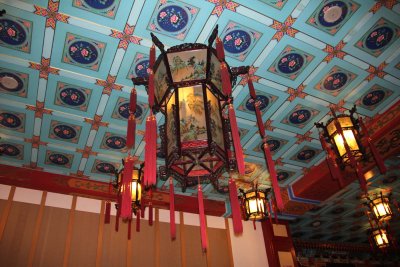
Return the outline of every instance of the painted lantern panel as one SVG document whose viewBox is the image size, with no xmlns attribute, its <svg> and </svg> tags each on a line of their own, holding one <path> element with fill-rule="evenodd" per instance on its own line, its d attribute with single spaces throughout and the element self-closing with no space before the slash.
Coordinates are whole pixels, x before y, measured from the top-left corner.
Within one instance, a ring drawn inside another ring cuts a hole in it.
<svg viewBox="0 0 400 267">
<path fill-rule="evenodd" d="M 224 149 L 223 127 L 222 122 L 221 114 L 220 113 L 218 100 L 208 89 L 207 92 L 207 97 L 208 103 L 210 110 L 210 125 L 211 135 L 214 142 L 222 149 Z"/>
<path fill-rule="evenodd" d="M 173 81 L 174 82 L 188 81 L 195 80 L 205 79 L 206 77 L 207 49 L 199 49 L 197 50 L 191 50 L 182 52 L 170 53 L 167 54 L 168 59 Z"/>
<path fill-rule="evenodd" d="M 220 63 L 220 62 L 216 56 L 212 53 L 211 55 L 210 66 L 210 78 L 212 83 L 216 88 L 218 90 L 222 92 L 222 82 L 220 68 L 221 70 Z"/>
<path fill-rule="evenodd" d="M 169 99 L 169 100 L 167 104 L 166 129 L 166 133 L 168 141 L 167 152 L 168 157 L 173 151 L 177 150 L 177 136 L 176 121 L 175 112 L 174 112 L 176 104 L 175 103 L 175 95 Z"/>
<path fill-rule="evenodd" d="M 166 67 L 164 63 L 165 62 L 161 60 L 154 74 L 154 78 L 155 96 L 158 102 L 160 102 L 162 99 L 168 88 L 168 84 L 166 80 L 167 72 Z"/>
<path fill-rule="evenodd" d="M 180 129 L 181 143 L 200 140 L 206 140 L 207 138 L 205 115 L 203 90 L 201 84 L 193 87 L 187 87 L 179 88 L 179 107 Z"/>
</svg>

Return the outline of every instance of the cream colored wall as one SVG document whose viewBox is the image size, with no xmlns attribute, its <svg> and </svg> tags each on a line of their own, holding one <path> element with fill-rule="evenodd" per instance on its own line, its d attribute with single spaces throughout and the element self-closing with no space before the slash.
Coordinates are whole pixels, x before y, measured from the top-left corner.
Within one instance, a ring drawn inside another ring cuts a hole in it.
<svg viewBox="0 0 400 267">
<path fill-rule="evenodd" d="M 122 223 L 118 234 L 114 230 L 115 218 L 112 216 L 110 225 L 103 225 L 101 212 L 105 205 L 99 200 L 80 197 L 76 197 L 75 203 L 73 196 L 40 191 L 16 187 L 12 201 L 8 201 L 10 195 L 11 187 L 6 185 L 0 185 L 0 212 L 5 230 L 0 233 L 0 248 L 2 244 L 2 238 L 4 232 L 11 229 L 7 222 L 7 217 L 11 214 L 6 212 L 7 203 L 21 203 L 22 207 L 17 208 L 24 210 L 34 209 L 29 224 L 20 224 L 35 233 L 35 226 L 38 233 L 35 240 L 36 235 L 20 242 L 25 242 L 25 250 L 32 250 L 32 242 L 36 242 L 39 248 L 30 253 L 41 253 L 40 257 L 36 254 L 31 261 L 35 265 L 45 261 L 46 254 L 45 239 L 48 231 L 57 231 L 54 229 L 49 230 L 51 221 L 61 224 L 59 241 L 55 240 L 52 241 L 64 248 L 68 242 L 68 228 L 71 223 L 71 208 L 75 205 L 73 211 L 74 217 L 73 230 L 69 232 L 70 237 L 70 246 L 78 246 L 83 242 L 85 251 L 70 249 L 66 267 L 76 264 L 75 259 L 83 259 L 85 255 L 92 257 L 84 264 L 96 266 L 96 260 L 105 263 L 111 263 L 115 266 L 136 266 L 131 262 L 133 258 L 143 256 L 134 249 L 129 250 L 136 242 L 140 243 L 147 242 L 150 236 L 152 240 L 147 250 L 156 250 L 155 255 L 150 253 L 151 257 L 162 258 L 157 262 L 153 262 L 154 266 L 205 266 L 209 267 L 216 266 L 221 267 L 225 266 L 248 267 L 268 266 L 262 231 L 260 223 L 256 223 L 257 230 L 253 230 L 253 222 L 244 222 L 244 233 L 240 236 L 234 236 L 231 219 L 226 219 L 221 217 L 207 216 L 207 228 L 209 244 L 208 253 L 202 253 L 200 245 L 199 214 L 175 212 L 177 240 L 171 243 L 169 236 L 169 210 L 153 210 L 154 226 L 148 226 L 148 211 L 141 223 L 141 233 L 135 233 L 135 220 L 132 224 L 133 242 L 127 244 L 128 249 L 120 255 L 109 255 L 110 249 L 115 249 L 110 244 L 118 245 L 122 242 L 126 243 L 126 228 Z M 19 266 L 26 266 L 30 259 L 24 259 Z M 116 210 L 113 202 L 111 211 L 111 215 L 116 215 Z M 17 204 L 11 204 L 10 210 L 16 212 Z M 22 213 L 17 216 L 13 220 L 20 220 L 24 218 Z M 88 232 L 83 232 L 77 227 L 86 226 Z M 59 254 L 57 260 L 65 259 L 65 255 Z M 90 240 L 79 241 L 81 238 L 90 238 Z M 181 220 L 185 226 L 180 228 Z M 43 216 L 39 216 L 40 210 Z M 169 256 L 170 261 L 166 260 Z M 147 262 L 142 264 L 151 264 Z"/>
</svg>

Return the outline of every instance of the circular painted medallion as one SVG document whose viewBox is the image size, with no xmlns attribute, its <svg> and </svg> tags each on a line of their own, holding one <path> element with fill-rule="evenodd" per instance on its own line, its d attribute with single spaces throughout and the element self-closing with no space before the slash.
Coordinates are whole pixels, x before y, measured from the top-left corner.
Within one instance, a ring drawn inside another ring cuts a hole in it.
<svg viewBox="0 0 400 267">
<path fill-rule="evenodd" d="M 259 101 L 259 108 L 261 111 L 265 109 L 268 106 L 269 102 L 269 98 L 267 96 L 261 95 L 257 95 L 256 98 L 257 101 Z M 246 108 L 251 111 L 255 111 L 254 102 L 254 101 L 251 97 L 246 103 Z"/>
<path fill-rule="evenodd" d="M 278 181 L 282 181 L 286 180 L 289 176 L 289 173 L 284 171 L 281 171 L 277 173 L 277 177 Z"/>
<path fill-rule="evenodd" d="M 130 118 L 129 117 L 129 102 L 124 102 L 126 103 L 122 103 L 118 108 L 118 111 L 119 115 L 126 119 Z M 135 118 L 139 118 L 142 115 L 143 111 L 142 107 L 138 105 L 136 105 L 136 107 Z"/>
<path fill-rule="evenodd" d="M 383 100 L 385 96 L 385 92 L 382 90 L 374 90 L 363 97 L 362 102 L 365 106 L 373 106 L 377 104 Z"/>
<path fill-rule="evenodd" d="M 380 49 L 387 45 L 391 40 L 393 37 L 394 33 L 392 29 L 386 26 L 385 26 L 378 28 L 371 32 L 367 37 L 365 41 L 365 44 L 368 49 L 375 50 Z"/>
<path fill-rule="evenodd" d="M 346 83 L 348 78 L 347 75 L 341 72 L 338 72 L 334 73 L 325 78 L 323 85 L 326 90 L 332 91 L 337 90 L 343 87 Z"/>
<path fill-rule="evenodd" d="M 347 6 L 344 2 L 340 1 L 332 1 L 324 6 L 320 11 L 318 15 L 318 19 L 321 25 L 322 25 L 326 27 L 332 27 L 337 25 L 342 22 L 345 18 L 348 12 L 348 10 Z"/>
<path fill-rule="evenodd" d="M 138 62 L 135 67 L 135 73 L 137 77 L 141 77 L 145 78 L 148 77 L 149 73 L 148 74 L 149 68 L 149 60 L 143 60 L 139 62 Z"/>
<path fill-rule="evenodd" d="M 9 156 L 14 157 L 20 154 L 21 152 L 16 146 L 9 144 L 0 144 L 0 154 L 3 154 Z"/>
<path fill-rule="evenodd" d="M 102 173 L 108 174 L 112 174 L 115 173 L 115 169 L 114 165 L 113 165 L 109 163 L 103 162 L 96 164 L 96 170 Z"/>
<path fill-rule="evenodd" d="M 9 19 L 3 18 L 5 19 L 0 19 L 0 40 L 1 40 L 7 44 L 16 46 L 19 45 L 23 44 L 26 40 L 27 36 L 27 34 L 23 27 L 17 22 Z"/>
<path fill-rule="evenodd" d="M 60 91 L 60 97 L 61 101 L 67 105 L 74 106 L 80 106 L 85 102 L 86 98 L 85 94 L 80 90 L 75 88 L 65 88 Z"/>
<path fill-rule="evenodd" d="M 4 113 L 0 113 L 0 124 L 8 128 L 16 128 L 20 126 L 21 126 L 21 121 L 19 117 L 13 114 L 6 112 L 2 112 Z"/>
<path fill-rule="evenodd" d="M 335 214 L 335 215 L 343 213 L 345 210 L 343 207 L 336 207 L 338 208 L 334 208 L 331 212 L 331 214 Z"/>
<path fill-rule="evenodd" d="M 97 9 L 105 9 L 110 7 L 115 1 L 116 0 L 83 0 L 86 4 L 92 8 Z"/>
<path fill-rule="evenodd" d="M 311 116 L 311 112 L 309 110 L 305 109 L 300 109 L 292 113 L 289 117 L 289 121 L 294 124 L 300 124 L 304 123 L 308 120 L 309 120 Z"/>
<path fill-rule="evenodd" d="M 77 132 L 76 134 L 75 128 L 74 130 L 71 126 L 65 125 L 58 125 L 54 127 L 53 131 L 56 136 L 62 139 L 71 139 L 75 137 L 76 137 Z"/>
<path fill-rule="evenodd" d="M 223 39 L 223 45 L 226 51 L 230 53 L 237 54 L 242 53 L 248 49 L 250 47 L 251 43 L 251 37 L 249 33 L 243 30 L 236 29 L 236 30 L 231 31 L 226 34 Z"/>
<path fill-rule="evenodd" d="M 315 150 L 310 149 L 306 149 L 302 151 L 297 154 L 297 159 L 304 161 L 308 160 L 314 157 L 316 152 L 315 151 Z"/>
<path fill-rule="evenodd" d="M 281 145 L 280 141 L 273 139 L 272 140 L 268 140 L 267 143 L 271 152 L 275 151 L 279 149 Z"/>
<path fill-rule="evenodd" d="M 65 156 L 61 154 L 57 153 L 54 153 L 49 155 L 49 160 L 54 164 L 63 166 L 69 163 L 69 159 Z"/>
<path fill-rule="evenodd" d="M 98 56 L 98 51 L 94 45 L 86 41 L 76 41 L 71 44 L 69 48 L 69 54 L 74 61 L 81 64 L 91 64 L 95 62 L 97 60 Z"/>
<path fill-rule="evenodd" d="M 302 67 L 304 63 L 304 59 L 300 54 L 296 53 L 289 53 L 281 58 L 279 61 L 277 66 L 279 71 L 286 74 L 291 74 L 298 71 Z"/>
<path fill-rule="evenodd" d="M 317 221 L 312 221 L 314 222 L 310 223 L 311 226 L 316 228 L 321 226 L 322 222 L 319 220 L 315 220 Z"/>
<path fill-rule="evenodd" d="M 17 92 L 23 89 L 23 81 L 16 75 L 12 73 L 7 72 L 4 72 L 0 73 L 0 88 L 2 88 L 4 90 L 11 92 Z"/>
<path fill-rule="evenodd" d="M 120 149 L 124 148 L 126 144 L 126 140 L 123 138 L 119 136 L 111 136 L 106 139 L 106 144 L 109 148 L 114 149 Z"/>
<path fill-rule="evenodd" d="M 183 8 L 179 6 L 175 5 L 168 5 L 160 10 L 157 16 L 157 22 L 160 27 L 164 30 L 168 32 L 178 32 L 183 30 L 187 25 L 189 21 L 189 16 L 186 10 Z"/>
</svg>

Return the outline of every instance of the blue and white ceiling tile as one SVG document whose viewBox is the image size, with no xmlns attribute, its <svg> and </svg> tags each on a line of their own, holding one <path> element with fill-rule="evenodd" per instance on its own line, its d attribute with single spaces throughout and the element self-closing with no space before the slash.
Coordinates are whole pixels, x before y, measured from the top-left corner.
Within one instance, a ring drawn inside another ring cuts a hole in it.
<svg viewBox="0 0 400 267">
<path fill-rule="evenodd" d="M 107 127 L 100 127 L 97 133 L 94 141 L 92 151 L 100 153 L 116 158 L 121 158 L 125 156 L 128 151 L 126 144 L 126 133 L 123 131 L 117 131 Z M 136 134 L 135 143 L 136 149 L 142 140 L 142 137 L 138 134 Z"/>
<path fill-rule="evenodd" d="M 400 49 L 398 52 L 394 54 L 397 57 L 394 57 L 394 60 L 391 56 L 390 58 L 391 60 L 390 62 L 384 69 L 384 71 L 394 76 L 395 77 L 400 77 Z M 385 61 L 388 62 L 388 60 Z"/>
<path fill-rule="evenodd" d="M 315 69 L 321 62 L 326 55 L 327 54 L 311 45 L 289 36 L 285 35 L 280 41 L 272 50 L 270 54 L 257 70 L 254 74 L 269 80 L 271 80 L 289 87 L 296 88 L 306 79 L 311 70 Z"/>
<path fill-rule="evenodd" d="M 95 115 L 102 93 L 101 87 L 95 84 L 83 81 L 57 75 L 49 75 L 46 93 L 45 104 L 46 108 L 57 111 L 76 115 L 91 118 Z"/>
<path fill-rule="evenodd" d="M 81 162 L 82 154 L 70 149 L 63 149 L 59 147 L 49 146 L 40 146 L 39 148 L 37 165 L 45 169 L 53 169 L 61 172 L 65 174 L 76 173 L 78 169 L 80 162 Z"/>
<path fill-rule="evenodd" d="M 322 159 L 325 155 L 322 150 L 320 146 L 310 142 L 302 142 L 302 143 L 289 152 L 290 153 L 285 154 L 285 158 L 282 160 L 283 162 L 306 168 L 310 168 L 311 167 Z"/>
<path fill-rule="evenodd" d="M 295 181 L 302 175 L 302 171 L 299 167 L 292 165 L 289 164 L 285 164 L 281 166 L 276 166 L 276 168 L 277 176 L 279 184 L 283 187 L 287 186 Z"/>
<path fill-rule="evenodd" d="M 344 0 L 340 1 L 332 0 L 325 0 L 323 1 L 309 1 L 306 9 L 301 14 L 293 25 L 294 28 L 298 29 L 302 29 L 303 32 L 307 32 L 310 36 L 334 46 L 338 44 L 354 26 L 368 11 L 374 3 L 374 1 L 368 0 Z"/>
<path fill-rule="evenodd" d="M 167 46 L 173 46 L 181 43 L 190 42 L 195 42 L 203 26 L 206 22 L 212 10 L 212 5 L 206 2 L 197 1 L 189 4 L 180 1 L 170 0 L 162 0 L 158 1 L 146 1 L 143 6 L 143 8 L 146 12 L 141 13 L 135 28 L 135 34 L 149 40 L 151 32 L 155 33 Z"/>
<path fill-rule="evenodd" d="M 378 66 L 388 58 L 391 54 L 396 52 L 400 47 L 400 17 L 391 11 L 386 9 L 380 9 L 376 14 L 362 25 L 361 29 L 352 35 L 350 39 L 342 50 L 358 58 L 366 61 L 374 66 Z"/>
<path fill-rule="evenodd" d="M 0 155 L 2 156 L 2 160 L 16 162 L 21 165 L 27 164 L 30 162 L 32 145 L 28 143 L 21 141 L 2 137 L 0 140 Z"/>
<path fill-rule="evenodd" d="M 39 72 L 35 70 L 17 65 L 7 62 L 0 61 L 0 66 L 6 66 L 4 67 L 0 67 L 0 92 L 1 98 L 24 103 L 32 105 L 35 105 L 36 102 L 37 86 L 39 78 Z"/>
<path fill-rule="evenodd" d="M 87 161 L 85 166 L 84 175 L 91 177 L 93 177 L 93 179 L 105 182 L 109 182 L 114 176 L 114 171 L 119 170 L 122 164 L 120 160 L 111 159 L 106 157 L 98 156 L 90 156 Z"/>
<path fill-rule="evenodd" d="M 32 137 L 33 131 L 34 111 L 25 109 L 21 107 L 17 106 L 10 106 L 2 102 L 1 101 L 0 114 L 0 128 L 2 133 L 12 136 L 28 138 Z"/>
<path fill-rule="evenodd" d="M 332 103 L 337 104 L 342 99 L 368 76 L 367 72 L 343 60 L 337 59 L 339 58 L 334 58 L 314 77 L 310 83 L 308 83 L 304 90 L 304 92 L 320 99 L 322 94 L 323 99 L 327 100 Z"/>
<path fill-rule="evenodd" d="M 23 10 L 0 4 L 0 9 L 7 9 L 7 14 L 0 18 L 0 53 L 17 57 L 36 62 L 40 61 L 43 42 L 45 20 L 44 18 Z"/>
</svg>

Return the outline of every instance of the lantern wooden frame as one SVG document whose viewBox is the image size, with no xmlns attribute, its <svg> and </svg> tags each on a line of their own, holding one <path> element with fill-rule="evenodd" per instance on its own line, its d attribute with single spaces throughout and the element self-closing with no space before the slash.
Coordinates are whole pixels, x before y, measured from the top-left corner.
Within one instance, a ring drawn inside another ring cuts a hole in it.
<svg viewBox="0 0 400 267">
<path fill-rule="evenodd" d="M 268 198 L 267 198 L 270 188 L 266 190 L 261 190 L 256 187 L 246 192 L 244 190 L 240 189 L 241 194 L 240 198 L 242 205 L 242 210 L 243 216 L 245 220 L 261 220 L 265 219 L 268 215 L 268 202 L 267 204 Z"/>
<path fill-rule="evenodd" d="M 369 210 L 373 217 L 377 222 L 381 222 L 388 221 L 392 218 L 393 214 L 392 210 L 390 206 L 390 195 L 385 195 L 384 196 L 382 192 L 367 196 L 366 197 L 367 201 L 366 205 L 368 206 Z"/>
</svg>

